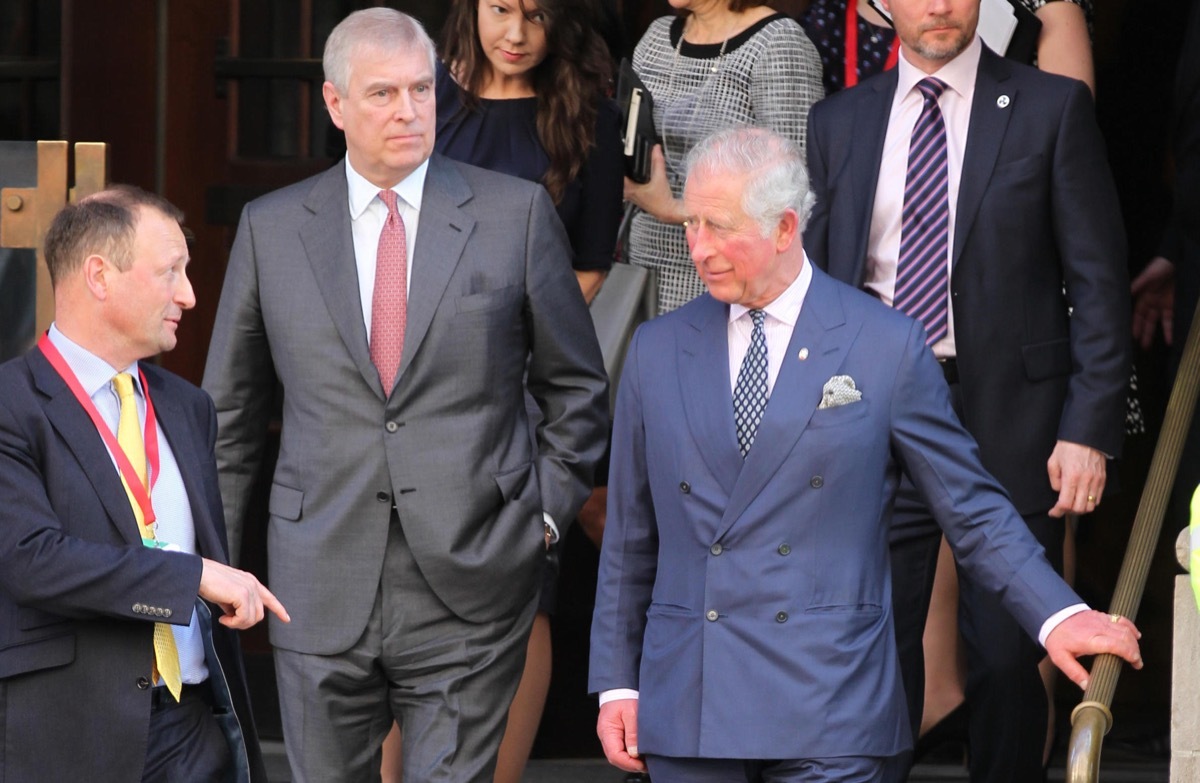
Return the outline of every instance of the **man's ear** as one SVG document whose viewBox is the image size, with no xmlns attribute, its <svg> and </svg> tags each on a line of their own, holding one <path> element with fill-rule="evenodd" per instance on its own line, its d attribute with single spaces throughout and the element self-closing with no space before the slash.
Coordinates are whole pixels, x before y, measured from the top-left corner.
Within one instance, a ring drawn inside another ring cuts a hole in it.
<svg viewBox="0 0 1200 783">
<path fill-rule="evenodd" d="M 117 273 L 117 269 L 102 256 L 98 254 L 91 254 L 83 261 L 83 272 L 85 284 L 97 300 L 103 301 L 108 298 L 111 276 Z"/>
<path fill-rule="evenodd" d="M 776 228 L 776 253 L 784 253 L 800 237 L 800 222 L 799 217 L 795 209 L 789 207 L 780 218 Z"/>
<path fill-rule="evenodd" d="M 337 128 L 344 130 L 344 124 L 342 116 L 341 97 L 332 83 L 326 80 L 322 87 L 322 95 L 326 106 L 332 120 Z"/>
</svg>

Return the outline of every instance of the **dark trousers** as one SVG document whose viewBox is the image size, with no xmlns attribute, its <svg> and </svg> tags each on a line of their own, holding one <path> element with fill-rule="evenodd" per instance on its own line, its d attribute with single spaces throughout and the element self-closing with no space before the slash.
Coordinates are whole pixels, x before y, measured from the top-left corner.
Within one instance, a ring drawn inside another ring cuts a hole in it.
<svg viewBox="0 0 1200 783">
<path fill-rule="evenodd" d="M 163 691 L 157 692 L 149 726 L 147 753 L 142 779 L 143 783 L 221 783 L 230 779 L 233 759 L 227 740 L 212 712 L 211 696 L 205 693 L 207 683 L 202 686 L 186 687 L 179 703 Z"/>
<path fill-rule="evenodd" d="M 960 568 L 959 573 L 959 625 L 967 653 L 966 701 L 967 705 L 970 779 L 974 783 L 1035 783 L 1044 779 L 1042 757 L 1047 729 L 1047 700 L 1037 667 L 1045 652 L 1013 619 L 996 596 L 980 588 Z M 898 653 L 914 740 L 918 736 L 923 708 L 924 678 L 923 633 L 932 590 L 941 532 L 906 477 L 901 482 L 895 506 L 890 552 L 893 582 L 893 610 Z M 1064 522 L 1041 514 L 1024 517 L 1027 526 L 1046 551 L 1047 560 L 1061 573 Z M 957 383 L 950 383 L 951 402 L 961 418 L 961 395 Z"/>
</svg>

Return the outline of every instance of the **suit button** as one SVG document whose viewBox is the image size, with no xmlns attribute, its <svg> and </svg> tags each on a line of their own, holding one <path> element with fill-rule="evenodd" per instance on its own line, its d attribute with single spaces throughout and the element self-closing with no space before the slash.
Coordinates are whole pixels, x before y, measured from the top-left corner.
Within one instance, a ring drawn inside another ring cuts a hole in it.
<svg viewBox="0 0 1200 783">
<path fill-rule="evenodd" d="M 715 543 L 710 547 L 710 551 L 712 555 L 717 556 L 721 555 L 723 551 L 723 546 L 719 543 Z"/>
<path fill-rule="evenodd" d="M 775 618 L 778 623 L 783 623 L 787 622 L 788 618 L 788 613 L 781 611 L 776 614 Z"/>
<path fill-rule="evenodd" d="M 386 431 L 390 433 L 395 433 L 399 429 L 399 425 L 394 421 L 388 421 L 385 425 Z"/>
<path fill-rule="evenodd" d="M 153 611 L 154 615 L 160 617 L 164 617 L 164 609 L 155 607 Z"/>
<path fill-rule="evenodd" d="M 137 688 L 141 690 L 146 690 L 151 687 L 151 683 L 149 679 L 145 677 L 139 677 L 136 682 Z"/>
<path fill-rule="evenodd" d="M 689 494 L 691 489 L 690 485 L 687 481 L 682 481 L 679 485 L 680 491 L 685 494 Z"/>
<path fill-rule="evenodd" d="M 706 619 L 713 622 L 717 620 L 719 616 L 717 610 L 709 610 L 706 614 Z"/>
<path fill-rule="evenodd" d="M 172 610 L 169 608 L 167 608 L 163 610 L 163 616 L 169 619 L 172 615 Z"/>
<path fill-rule="evenodd" d="M 141 611 L 141 605 L 135 603 L 132 607 L 132 611 L 135 613 L 140 613 Z"/>
<path fill-rule="evenodd" d="M 378 501 L 381 502 L 386 503 L 390 501 L 390 494 L 384 491 L 379 491 L 376 496 Z"/>
<path fill-rule="evenodd" d="M 785 543 L 779 546 L 777 551 L 781 555 L 786 556 L 790 554 L 791 550 L 791 546 Z"/>
<path fill-rule="evenodd" d="M 810 482 L 810 486 L 815 489 L 820 489 L 823 485 L 823 476 L 817 475 L 811 478 Z"/>
</svg>

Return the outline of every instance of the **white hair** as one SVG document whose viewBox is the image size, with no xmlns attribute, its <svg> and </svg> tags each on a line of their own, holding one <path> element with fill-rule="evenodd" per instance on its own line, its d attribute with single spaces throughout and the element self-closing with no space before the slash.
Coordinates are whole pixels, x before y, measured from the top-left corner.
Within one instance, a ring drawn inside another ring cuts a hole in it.
<svg viewBox="0 0 1200 783">
<path fill-rule="evenodd" d="M 414 18 L 396 10 L 384 7 L 373 7 L 352 13 L 339 23 L 331 33 L 324 48 L 323 65 L 325 79 L 332 84 L 339 94 L 345 95 L 348 90 L 352 60 L 364 48 L 400 51 L 416 46 L 421 47 L 426 51 L 431 71 L 435 68 L 436 60 L 435 46 L 422 25 Z"/>
<path fill-rule="evenodd" d="M 789 208 L 798 214 L 800 231 L 804 230 L 816 199 L 810 188 L 810 182 L 802 154 L 796 144 L 766 129 L 750 126 L 737 126 L 713 133 L 695 145 L 687 155 L 684 166 L 688 179 L 696 172 L 743 175 L 753 173 L 742 195 L 742 210 L 759 225 L 762 235 L 766 237 Z"/>
</svg>

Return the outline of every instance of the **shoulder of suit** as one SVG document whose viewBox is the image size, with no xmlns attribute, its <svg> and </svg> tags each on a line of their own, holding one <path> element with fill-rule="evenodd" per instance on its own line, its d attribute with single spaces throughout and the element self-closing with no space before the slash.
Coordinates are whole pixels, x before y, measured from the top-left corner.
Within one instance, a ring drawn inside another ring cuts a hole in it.
<svg viewBox="0 0 1200 783">
<path fill-rule="evenodd" d="M 884 304 L 874 296 L 834 278 L 827 273 L 814 267 L 814 279 L 807 296 L 827 296 L 833 294 L 839 296 L 847 315 L 856 319 L 874 319 L 897 324 L 910 324 L 912 319 L 893 308 Z"/>
<path fill-rule="evenodd" d="M 295 209 L 308 202 L 314 192 L 319 188 L 338 189 L 340 180 L 340 190 L 343 194 L 347 192 L 344 164 L 340 162 L 326 170 L 297 182 L 253 199 L 246 205 L 246 209 L 257 213 L 276 214 L 288 210 Z"/>
<path fill-rule="evenodd" d="M 540 184 L 507 174 L 490 170 L 452 159 L 436 153 L 430 162 L 430 169 L 426 181 L 426 193 L 432 187 L 437 187 L 441 177 L 451 172 L 458 175 L 470 190 L 472 198 L 488 201 L 517 204 L 531 202 L 539 192 L 545 193 L 544 187 Z"/>
</svg>

